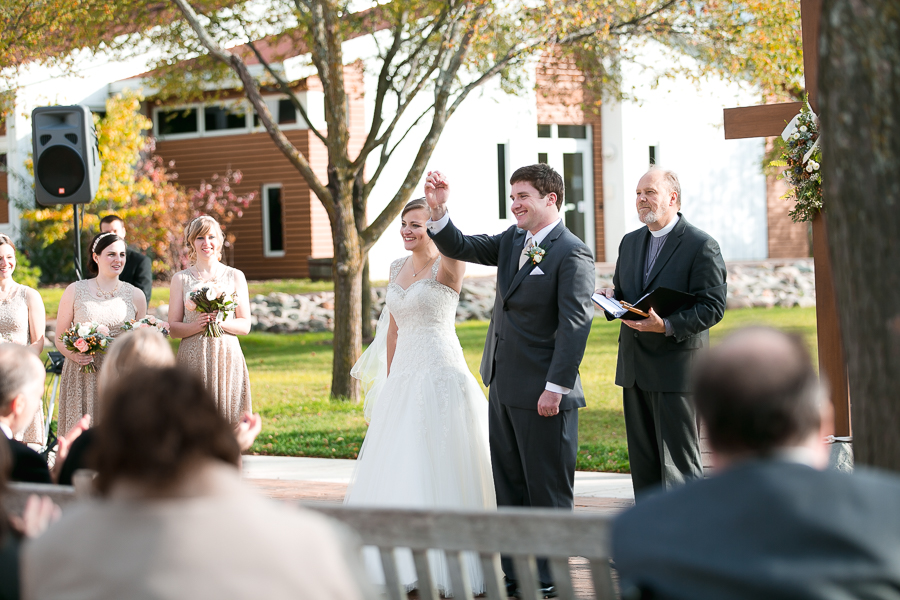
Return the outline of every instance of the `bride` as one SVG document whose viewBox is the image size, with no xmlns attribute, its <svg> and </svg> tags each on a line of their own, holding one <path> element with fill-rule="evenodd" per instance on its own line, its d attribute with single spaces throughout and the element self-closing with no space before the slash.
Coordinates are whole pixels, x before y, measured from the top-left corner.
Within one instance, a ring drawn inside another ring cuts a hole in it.
<svg viewBox="0 0 900 600">
<path fill-rule="evenodd" d="M 484 394 L 467 367 L 455 329 L 455 316 L 465 268 L 464 263 L 441 256 L 425 230 L 430 211 L 424 198 L 409 201 L 401 213 L 401 232 L 405 249 L 413 253 L 392 263 L 385 307 L 378 324 L 376 338 L 354 367 L 353 376 L 359 378 L 366 393 L 365 414 L 370 423 L 359 457 L 354 476 L 345 498 L 345 505 L 483 510 L 496 508 L 488 442 L 488 406 Z M 447 565 L 442 553 L 429 551 L 431 573 L 439 589 L 446 594 L 452 593 Z M 410 590 L 416 587 L 417 579 L 410 551 L 396 555 L 400 580 Z M 475 594 L 485 589 L 477 555 L 465 555 L 464 564 Z M 373 581 L 384 583 L 380 559 L 375 548 L 367 548 L 366 563 Z"/>
</svg>

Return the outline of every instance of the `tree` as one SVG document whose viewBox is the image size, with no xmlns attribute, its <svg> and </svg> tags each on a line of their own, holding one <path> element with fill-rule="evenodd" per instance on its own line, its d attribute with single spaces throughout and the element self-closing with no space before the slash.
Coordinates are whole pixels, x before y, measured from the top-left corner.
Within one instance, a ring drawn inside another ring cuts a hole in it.
<svg viewBox="0 0 900 600">
<path fill-rule="evenodd" d="M 823 145 L 824 207 L 841 325 L 851 389 L 855 458 L 861 463 L 900 472 L 900 402 L 896 401 L 900 382 L 900 248 L 900 131 L 897 104 L 900 99 L 900 47 L 897 43 L 897 33 L 900 29 L 900 8 L 894 0 L 871 0 L 864 2 L 825 0 L 821 20 L 820 103 Z"/>
<path fill-rule="evenodd" d="M 103 215 L 114 213 L 123 218 L 129 226 L 129 243 L 150 254 L 156 275 L 164 278 L 186 266 L 187 254 L 181 242 L 183 225 L 200 214 L 214 215 L 226 231 L 229 223 L 239 216 L 256 195 L 237 196 L 231 186 L 240 182 L 241 173 L 228 168 L 223 176 L 213 175 L 210 183 L 203 182 L 199 189 L 184 189 L 176 183 L 177 175 L 155 152 L 155 141 L 143 135 L 151 126 L 150 121 L 140 113 L 140 97 L 135 94 L 125 94 L 108 99 L 106 116 L 101 119 L 95 116 L 102 167 L 97 197 L 83 210 L 83 225 L 89 231 L 95 231 Z M 22 241 L 23 251 L 42 267 L 46 281 L 69 281 L 73 279 L 74 241 L 72 205 L 34 208 L 34 198 L 18 199 L 22 212 L 24 235 Z"/>
</svg>

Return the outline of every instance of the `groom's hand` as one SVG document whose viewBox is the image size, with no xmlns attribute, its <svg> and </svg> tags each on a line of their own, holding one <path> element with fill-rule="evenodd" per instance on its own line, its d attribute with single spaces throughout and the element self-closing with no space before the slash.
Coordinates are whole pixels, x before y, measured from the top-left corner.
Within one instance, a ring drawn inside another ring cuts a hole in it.
<svg viewBox="0 0 900 600">
<path fill-rule="evenodd" d="M 538 404 L 538 411 L 539 415 L 547 417 L 553 416 L 559 413 L 559 406 L 562 398 L 562 394 L 554 392 L 548 390 L 544 390 L 539 399 Z"/>
<path fill-rule="evenodd" d="M 438 171 L 431 171 L 427 174 L 425 186 L 425 194 L 426 200 L 431 210 L 431 220 L 436 221 L 442 218 L 446 211 L 446 203 L 449 197 L 449 184 L 444 174 Z"/>
</svg>

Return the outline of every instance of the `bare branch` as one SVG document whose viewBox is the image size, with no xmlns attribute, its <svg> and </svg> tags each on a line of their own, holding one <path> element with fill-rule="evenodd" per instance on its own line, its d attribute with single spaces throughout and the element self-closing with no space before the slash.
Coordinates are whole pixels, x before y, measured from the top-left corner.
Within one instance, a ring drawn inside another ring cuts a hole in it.
<svg viewBox="0 0 900 600">
<path fill-rule="evenodd" d="M 184 0 L 172 0 L 178 7 L 191 27 L 197 35 L 203 45 L 213 56 L 231 67 L 242 81 L 248 98 L 256 110 L 264 126 L 281 151 L 295 166 L 310 186 L 330 215 L 335 212 L 334 200 L 331 193 L 319 180 L 306 159 L 287 138 L 275 123 L 269 110 L 260 93 L 256 82 L 251 75 L 246 65 L 240 57 L 220 48 L 208 33 L 191 6 Z"/>
<path fill-rule="evenodd" d="M 376 183 L 381 173 L 392 155 L 397 148 L 403 141 L 417 124 L 430 112 L 434 109 L 434 105 L 432 104 L 416 118 L 390 150 L 388 150 L 388 140 L 386 139 L 382 145 L 382 150 L 380 160 L 375 172 L 371 177 L 364 188 L 364 193 L 366 197 L 370 194 Z"/>
</svg>

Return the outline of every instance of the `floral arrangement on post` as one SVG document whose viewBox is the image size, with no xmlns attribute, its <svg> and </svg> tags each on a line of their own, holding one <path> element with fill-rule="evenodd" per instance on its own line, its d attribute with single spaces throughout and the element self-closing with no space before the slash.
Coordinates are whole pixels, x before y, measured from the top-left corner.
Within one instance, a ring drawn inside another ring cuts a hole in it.
<svg viewBox="0 0 900 600">
<path fill-rule="evenodd" d="M 802 107 L 801 111 L 787 126 L 781 136 L 785 143 L 781 159 L 772 161 L 769 166 L 778 167 L 786 167 L 779 178 L 787 179 L 792 187 L 781 199 L 794 199 L 795 205 L 789 214 L 794 222 L 811 221 L 822 208 L 821 148 L 819 144 L 818 117 L 812 112 L 807 101 Z"/>
<path fill-rule="evenodd" d="M 224 291 L 219 290 L 215 285 L 211 284 L 194 289 L 189 295 L 189 299 L 185 303 L 185 310 L 207 313 L 218 312 L 219 314 L 216 320 L 208 323 L 203 337 L 221 337 L 224 333 L 219 321 L 227 318 L 228 313 L 234 313 L 237 307 L 235 299 L 236 293 L 228 294 Z"/>
<path fill-rule="evenodd" d="M 108 327 L 94 322 L 73 323 L 74 324 L 62 334 L 61 340 L 69 351 L 82 354 L 93 355 L 105 353 L 109 343 L 113 340 Z M 85 373 L 97 373 L 96 365 L 92 362 L 81 367 L 81 371 Z"/>
<path fill-rule="evenodd" d="M 169 337 L 169 323 L 150 315 L 148 315 L 141 319 L 129 321 L 123 324 L 122 329 L 125 330 L 133 330 L 143 328 L 155 328 L 166 337 Z"/>
</svg>

